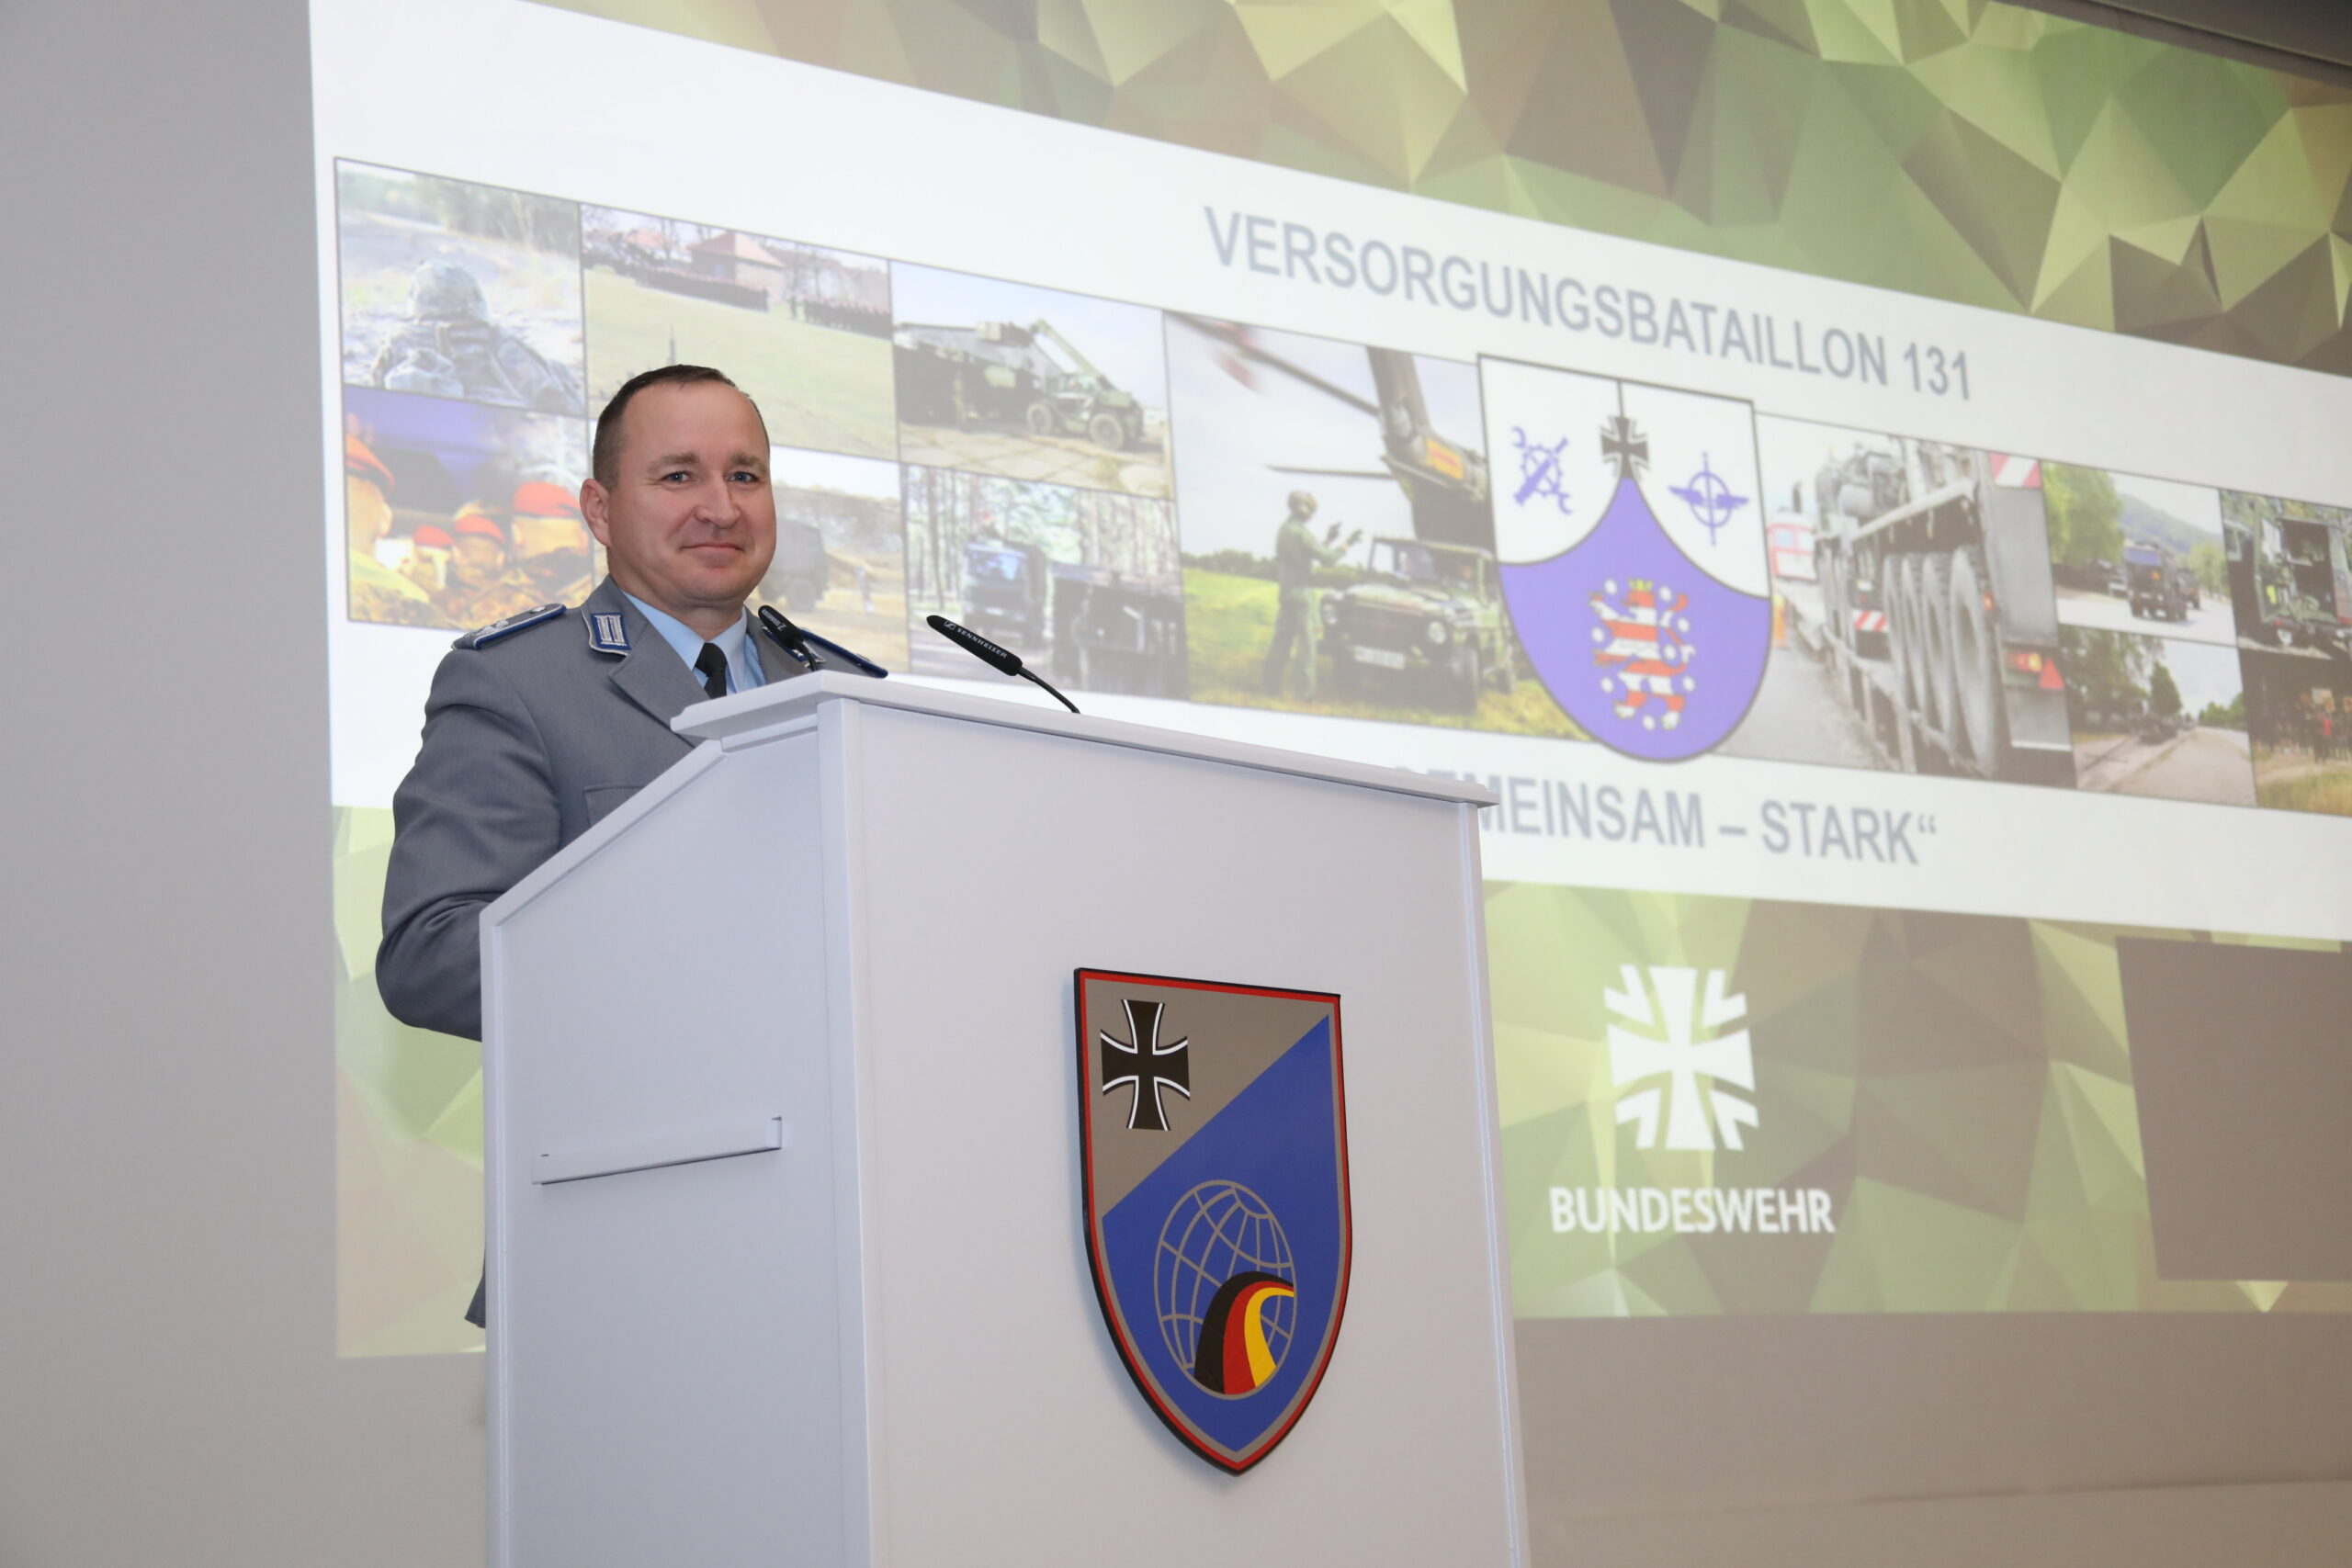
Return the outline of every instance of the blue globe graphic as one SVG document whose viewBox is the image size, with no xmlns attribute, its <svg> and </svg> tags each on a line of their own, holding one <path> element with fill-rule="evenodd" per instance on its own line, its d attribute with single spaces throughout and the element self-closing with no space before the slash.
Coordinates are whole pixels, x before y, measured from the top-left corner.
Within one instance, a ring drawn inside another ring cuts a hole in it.
<svg viewBox="0 0 2352 1568">
<path fill-rule="evenodd" d="M 1189 1373 L 1194 1363 L 1204 1319 L 1219 1289 L 1233 1276 L 1246 1270 L 1262 1270 L 1296 1286 L 1296 1273 L 1287 1238 L 1275 1214 L 1257 1193 L 1235 1181 L 1215 1179 L 1192 1188 L 1176 1201 L 1162 1227 L 1154 1259 L 1152 1292 L 1159 1327 L 1168 1352 Z M 1296 1298 L 1277 1295 L 1265 1302 L 1262 1315 L 1267 1345 L 1278 1368 L 1284 1359 L 1295 1331 Z"/>
</svg>

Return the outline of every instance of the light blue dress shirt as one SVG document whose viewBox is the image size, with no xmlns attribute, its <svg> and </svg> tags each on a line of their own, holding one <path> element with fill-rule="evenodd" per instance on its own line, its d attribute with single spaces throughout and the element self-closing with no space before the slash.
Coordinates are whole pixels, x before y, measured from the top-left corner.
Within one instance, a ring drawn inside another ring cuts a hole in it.
<svg viewBox="0 0 2352 1568">
<path fill-rule="evenodd" d="M 718 645 L 727 659 L 727 690 L 730 694 L 755 689 L 764 685 L 764 673 L 756 647 L 752 644 L 751 616 L 747 609 L 733 625 L 715 637 L 707 639 L 679 620 L 624 590 L 624 595 L 649 621 L 686 666 L 698 686 L 704 678 L 695 666 L 706 639 Z"/>
</svg>

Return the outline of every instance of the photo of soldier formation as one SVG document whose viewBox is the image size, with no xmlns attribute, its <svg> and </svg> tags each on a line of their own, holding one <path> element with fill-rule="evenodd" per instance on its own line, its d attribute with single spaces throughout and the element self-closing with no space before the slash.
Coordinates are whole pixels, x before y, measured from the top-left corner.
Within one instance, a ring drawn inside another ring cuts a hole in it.
<svg viewBox="0 0 2352 1568">
<path fill-rule="evenodd" d="M 1520 734 L 1582 738 L 1530 669 L 1502 592 L 1475 367 L 855 254 L 815 244 L 345 161 L 337 166 L 348 616 L 370 624 L 462 630 L 538 604 L 584 599 L 601 567 L 577 503 L 590 416 L 623 378 L 651 365 L 702 360 L 728 367 L 761 407 L 775 445 L 779 547 L 760 597 L 889 667 L 968 679 L 973 669 L 920 623 L 931 612 L 967 621 L 1075 688 Z M 2352 815 L 2352 512 L 1761 414 L 1757 419 L 1774 644 L 1749 714 L 1718 750 L 1731 755 Z"/>
<path fill-rule="evenodd" d="M 590 592 L 600 569 L 593 538 L 579 511 L 576 488 L 588 462 L 586 422 L 425 397 L 351 389 L 346 391 L 345 456 L 350 619 L 382 624 L 466 629 L 552 601 L 577 604 Z"/>
</svg>

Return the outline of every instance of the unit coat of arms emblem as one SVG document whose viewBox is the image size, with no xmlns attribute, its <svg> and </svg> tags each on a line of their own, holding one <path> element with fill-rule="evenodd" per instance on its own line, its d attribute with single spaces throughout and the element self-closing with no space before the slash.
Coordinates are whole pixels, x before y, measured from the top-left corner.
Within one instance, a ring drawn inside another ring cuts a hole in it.
<svg viewBox="0 0 2352 1568">
<path fill-rule="evenodd" d="M 1488 358 L 1480 366 L 1490 449 L 1498 455 L 1494 506 L 1503 592 L 1522 646 L 1551 694 L 1596 740 L 1629 754 L 1663 761 L 1696 755 L 1724 739 L 1746 715 L 1764 674 L 1770 642 L 1770 592 L 1752 406 L 1741 400 Z"/>
<path fill-rule="evenodd" d="M 1146 1404 L 1193 1453 L 1236 1474 L 1261 1461 L 1294 1428 L 1323 1378 L 1344 1312 L 1351 1252 L 1339 997 L 1329 994 L 1080 968 L 1074 982 L 1086 1250 L 1108 1332 Z"/>
</svg>

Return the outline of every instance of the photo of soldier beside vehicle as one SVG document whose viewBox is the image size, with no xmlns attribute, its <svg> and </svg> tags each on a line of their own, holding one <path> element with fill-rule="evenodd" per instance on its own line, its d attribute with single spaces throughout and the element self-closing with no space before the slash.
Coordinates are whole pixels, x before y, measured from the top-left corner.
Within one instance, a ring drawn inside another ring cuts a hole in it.
<svg viewBox="0 0 2352 1568">
<path fill-rule="evenodd" d="M 1577 729 L 1529 671 L 1504 603 L 1496 558 L 1486 457 L 1464 441 L 1482 429 L 1476 372 L 1470 365 L 1204 319 L 1170 317 L 1168 338 L 1193 700 L 1539 735 L 1575 736 Z"/>
</svg>

